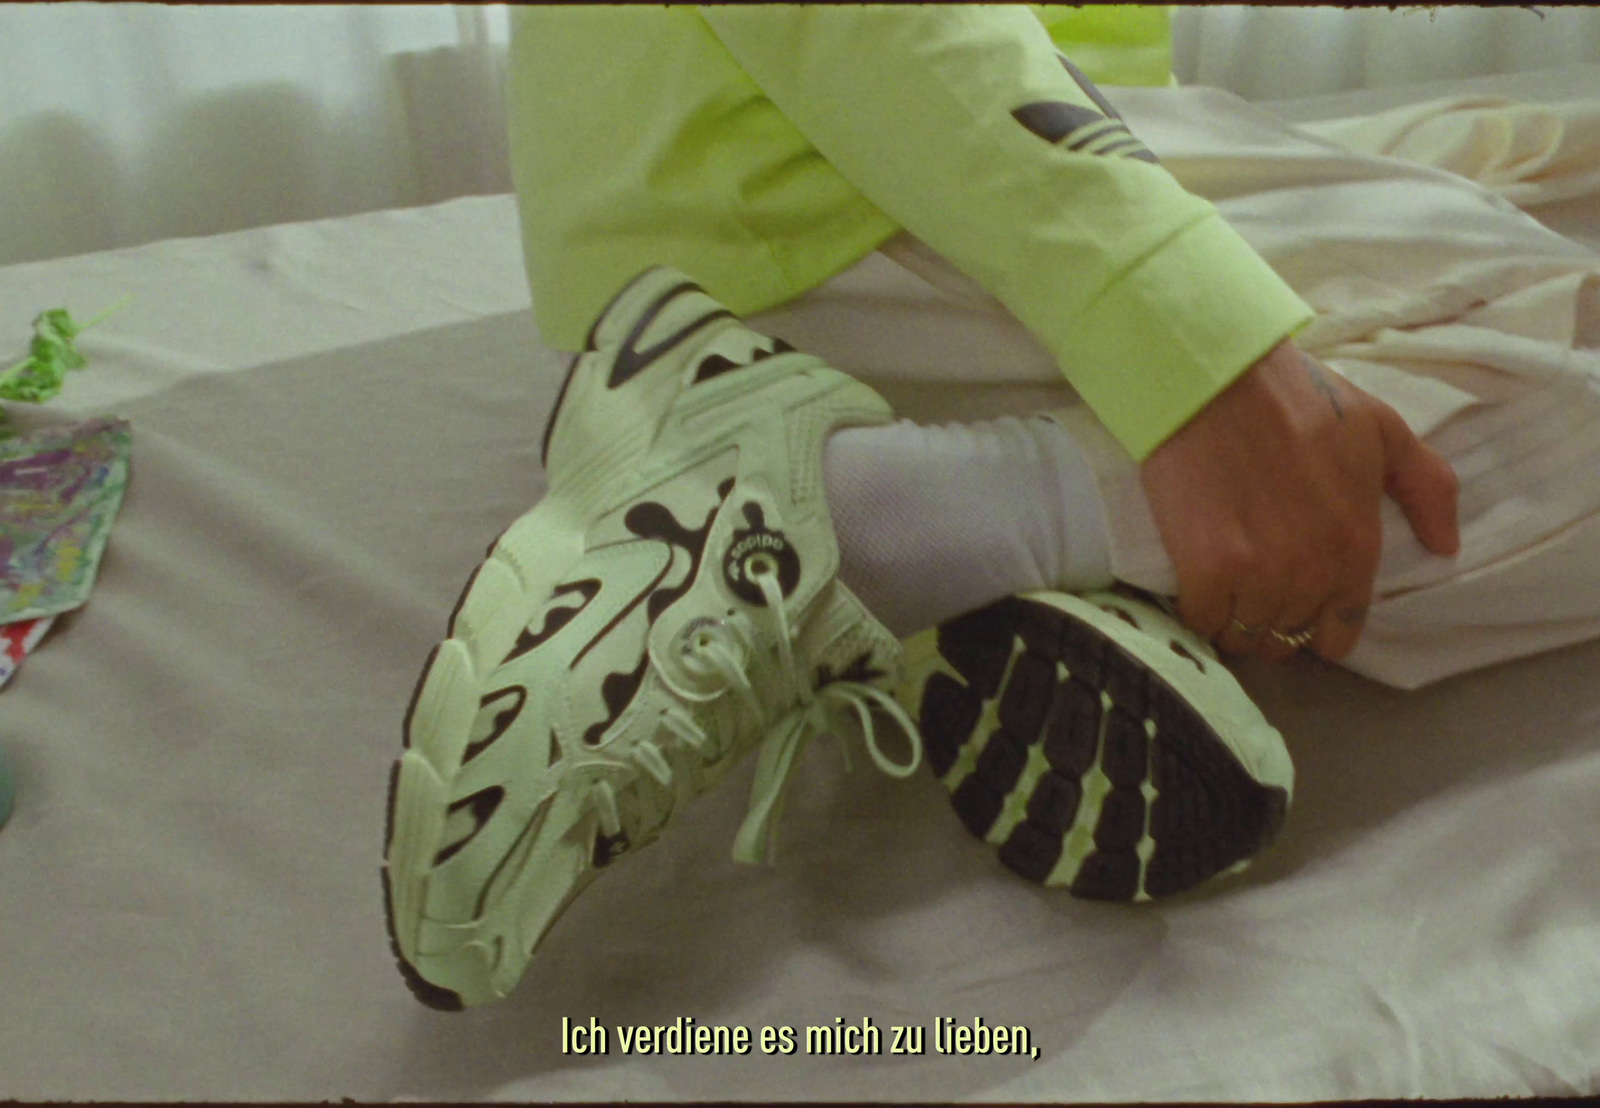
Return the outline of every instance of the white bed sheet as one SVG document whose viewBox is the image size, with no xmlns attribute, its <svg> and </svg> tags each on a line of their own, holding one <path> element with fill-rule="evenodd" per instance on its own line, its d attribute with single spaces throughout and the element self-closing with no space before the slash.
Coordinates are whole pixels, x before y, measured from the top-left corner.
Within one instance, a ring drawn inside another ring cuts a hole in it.
<svg viewBox="0 0 1600 1108">
<path fill-rule="evenodd" d="M 1297 799 L 1283 840 L 1247 876 L 1220 889 L 1137 910 L 1085 904 L 1017 882 L 958 826 L 934 781 L 842 775 L 826 748 L 812 753 L 788 807 L 779 868 L 750 871 L 727 861 L 745 797 L 736 783 L 701 801 L 664 841 L 586 894 L 551 935 L 529 979 L 508 1003 L 452 1016 L 419 1008 L 399 982 L 384 940 L 378 881 L 384 788 L 412 681 L 482 548 L 541 491 L 536 444 L 560 371 L 531 324 L 511 198 L 492 197 L 0 269 L 0 349 L 20 349 L 33 311 L 66 303 L 83 316 L 131 291 L 136 301 L 82 341 L 92 363 L 34 423 L 114 409 L 134 422 L 135 474 L 91 604 L 61 623 L 0 696 L 0 737 L 19 775 L 18 811 L 0 835 L 0 1099 L 706 1099 L 1263 1100 L 1600 1092 L 1600 643 L 1577 647 L 1402 695 L 1310 661 L 1244 675 L 1298 762 Z M 562 1055 L 561 1020 L 662 1024 L 678 1016 L 755 1028 L 871 1018 L 880 1028 L 950 1017 L 1030 1027 L 1039 1059 L 888 1055 L 709 1058 Z M 1292 119 L 1312 120 L 1391 106 L 1383 93 L 1285 106 Z M 1600 89 L 1591 66 L 1517 94 L 1556 100 Z M 1600 246 L 1600 198 L 1548 218 Z"/>
</svg>

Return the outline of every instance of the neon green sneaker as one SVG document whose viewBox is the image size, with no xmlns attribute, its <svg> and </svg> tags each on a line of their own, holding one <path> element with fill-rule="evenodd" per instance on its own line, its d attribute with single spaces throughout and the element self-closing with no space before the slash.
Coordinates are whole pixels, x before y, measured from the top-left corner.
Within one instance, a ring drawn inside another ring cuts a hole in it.
<svg viewBox="0 0 1600 1108">
<path fill-rule="evenodd" d="M 761 748 L 749 815 L 734 844 L 737 860 L 769 861 L 787 775 L 808 739 L 855 715 L 872 758 L 885 772 L 906 777 L 921 758 L 916 726 L 876 682 L 890 685 L 900 663 L 900 645 L 837 580 L 838 550 L 822 490 L 822 445 L 833 428 L 889 422 L 891 410 L 873 391 L 812 358 L 750 331 L 680 274 L 654 269 L 623 290 L 599 320 L 564 384 L 544 440 L 548 495 L 501 536 L 465 588 L 444 640 L 426 663 L 406 718 L 406 748 L 392 773 L 384 882 L 391 938 L 403 975 L 421 1001 L 447 1010 L 492 1001 L 510 993 L 553 921 L 592 880 L 653 841 L 685 803 L 717 782 L 748 750 Z M 897 764 L 880 749 L 873 732 L 873 708 L 891 717 L 910 740 L 910 758 Z"/>
<path fill-rule="evenodd" d="M 1007 598 L 908 639 L 901 702 L 919 716 L 929 765 L 951 794 L 957 814 L 971 833 L 998 847 L 1001 862 L 1025 878 L 1093 899 L 1142 901 L 1183 891 L 1221 873 L 1238 871 L 1277 836 L 1284 822 L 1293 786 L 1293 765 L 1282 740 L 1206 642 L 1152 603 L 1118 592 L 1080 596 L 1042 592 Z"/>
</svg>

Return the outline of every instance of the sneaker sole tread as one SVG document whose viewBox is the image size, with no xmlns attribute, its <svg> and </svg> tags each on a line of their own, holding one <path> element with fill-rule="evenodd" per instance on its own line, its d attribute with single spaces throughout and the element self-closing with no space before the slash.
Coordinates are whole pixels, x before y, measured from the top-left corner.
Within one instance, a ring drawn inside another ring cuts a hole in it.
<svg viewBox="0 0 1600 1108">
<path fill-rule="evenodd" d="M 933 641 L 941 662 L 928 676 L 917 699 L 929 764 L 951 793 L 953 807 L 968 831 L 997 847 L 1001 863 L 1032 882 L 1068 887 L 1076 897 L 1118 901 L 1144 900 L 1177 894 L 1224 872 L 1236 872 L 1279 834 L 1286 816 L 1290 789 L 1257 781 L 1209 721 L 1156 668 L 1087 620 L 1045 600 L 1017 596 L 943 624 Z M 1185 648 L 1181 653 L 1196 665 L 1202 664 Z"/>
</svg>

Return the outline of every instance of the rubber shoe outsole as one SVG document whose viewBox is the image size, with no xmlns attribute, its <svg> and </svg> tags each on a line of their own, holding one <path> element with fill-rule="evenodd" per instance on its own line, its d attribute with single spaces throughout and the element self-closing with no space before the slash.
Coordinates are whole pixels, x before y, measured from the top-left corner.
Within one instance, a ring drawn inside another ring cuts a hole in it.
<svg viewBox="0 0 1600 1108">
<path fill-rule="evenodd" d="M 1184 892 L 1222 873 L 1237 872 L 1278 836 L 1285 822 L 1294 774 L 1282 741 L 1204 643 L 1148 604 L 1103 593 L 1096 603 L 1059 593 L 1012 597 L 945 623 L 907 643 L 908 664 L 919 677 L 902 695 L 921 722 L 928 764 L 948 788 L 958 817 L 972 834 L 998 847 L 999 861 L 1029 881 L 1067 887 L 1075 897 L 1114 901 L 1148 900 Z"/>
</svg>

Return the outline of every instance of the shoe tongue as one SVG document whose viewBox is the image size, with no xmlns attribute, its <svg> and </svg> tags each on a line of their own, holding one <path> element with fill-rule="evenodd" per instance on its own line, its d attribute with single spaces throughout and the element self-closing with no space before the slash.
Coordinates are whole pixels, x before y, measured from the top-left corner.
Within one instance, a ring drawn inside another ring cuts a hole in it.
<svg viewBox="0 0 1600 1108">
<path fill-rule="evenodd" d="M 839 679 L 889 686 L 898 671 L 903 653 L 899 641 L 865 607 L 845 585 L 834 578 L 814 600 L 814 610 L 805 621 L 797 645 L 797 656 L 808 660 L 811 678 L 821 684 Z"/>
</svg>

